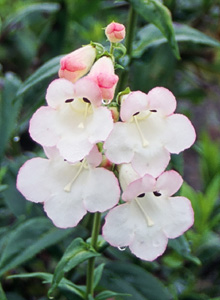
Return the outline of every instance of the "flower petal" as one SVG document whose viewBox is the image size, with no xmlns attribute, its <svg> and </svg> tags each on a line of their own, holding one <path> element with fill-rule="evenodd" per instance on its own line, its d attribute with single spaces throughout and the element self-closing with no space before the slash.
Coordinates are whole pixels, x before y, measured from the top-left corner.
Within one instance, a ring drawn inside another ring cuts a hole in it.
<svg viewBox="0 0 220 300">
<path fill-rule="evenodd" d="M 139 195 L 144 193 L 151 192 L 153 191 L 156 183 L 155 179 L 151 176 L 147 174 L 146 175 L 130 183 L 124 191 L 122 195 L 122 199 L 126 201 L 130 201 L 135 198 Z"/>
<path fill-rule="evenodd" d="M 163 142 L 166 148 L 169 152 L 178 154 L 182 151 L 190 147 L 195 141 L 196 136 L 194 128 L 188 118 L 183 115 L 179 114 L 173 114 L 167 118 L 166 131 L 164 134 L 163 138 Z"/>
<path fill-rule="evenodd" d="M 83 217 L 86 213 L 86 210 L 83 205 L 82 198 L 81 193 L 82 195 L 82 188 L 78 185 L 74 185 L 74 190 L 73 188 L 70 194 L 61 189 L 57 194 L 52 194 L 50 198 L 44 202 L 44 209 L 48 216 L 53 222 L 55 226 L 62 228 L 75 227 Z"/>
<path fill-rule="evenodd" d="M 101 107 L 94 109 L 93 112 L 91 119 L 87 127 L 88 138 L 91 143 L 95 143 L 106 140 L 113 128 L 113 121 L 111 112 L 106 108 L 104 107 Z"/>
<path fill-rule="evenodd" d="M 167 236 L 169 238 L 175 238 L 181 235 L 193 225 L 194 219 L 194 213 L 190 202 L 187 198 L 183 197 L 171 197 L 164 199 L 159 199 L 160 197 L 159 196 L 157 200 L 160 208 L 162 212 L 160 219 L 161 226 L 163 230 L 163 231 Z"/>
<path fill-rule="evenodd" d="M 84 135 L 80 136 L 81 135 L 74 135 L 74 133 L 72 137 L 65 137 L 60 140 L 57 144 L 57 148 L 58 148 L 62 157 L 63 157 L 70 162 L 74 163 L 81 160 L 86 156 L 89 154 L 93 147 L 93 146 Z"/>
<path fill-rule="evenodd" d="M 46 95 L 46 100 L 49 106 L 53 108 L 58 108 L 65 103 L 66 100 L 75 98 L 74 97 L 74 84 L 69 81 L 67 79 L 61 78 L 63 79 L 56 79 L 49 84 Z"/>
<path fill-rule="evenodd" d="M 42 106 L 35 112 L 30 121 L 30 125 L 29 130 L 31 138 L 35 141 L 39 143 L 44 146 L 50 147 L 55 146 L 59 139 L 59 137 L 57 133 L 54 129 L 54 128 L 57 123 L 57 112 L 53 108 Z"/>
<path fill-rule="evenodd" d="M 167 89 L 163 87 L 156 87 L 149 91 L 148 95 L 149 101 L 149 109 L 151 110 L 155 110 L 163 115 L 167 116 L 171 114 L 175 111 L 176 107 L 176 100 L 173 94 Z"/>
<path fill-rule="evenodd" d="M 105 240 L 111 244 L 113 246 L 117 247 L 121 247 L 128 246 L 133 238 L 134 233 L 133 232 L 133 224 L 132 211 L 130 208 L 130 203 L 126 203 L 116 207 L 111 210 L 110 211 L 107 215 L 105 219 L 105 224 L 104 224 L 102 233 Z"/>
<path fill-rule="evenodd" d="M 120 191 L 118 181 L 113 172 L 107 170 L 103 168 L 96 168 L 90 170 L 86 181 L 86 185 L 84 185 L 83 196 L 84 202 L 83 200 L 85 206 L 88 211 L 93 212 L 100 211 L 98 212 L 103 212 L 111 208 L 117 204 L 119 200 L 120 195 Z"/>
<path fill-rule="evenodd" d="M 130 127 L 129 124 L 118 122 L 119 123 L 115 123 L 112 131 L 104 144 L 104 148 L 106 151 L 106 157 L 112 162 L 117 164 L 124 163 L 128 163 L 132 160 L 134 153 L 134 143 L 131 137 L 135 136 L 136 132 L 135 132 L 134 128 Z M 130 137 L 129 135 L 130 132 Z"/>
<path fill-rule="evenodd" d="M 144 148 L 140 148 L 138 152 L 135 152 L 132 162 L 131 161 L 132 166 L 139 175 L 142 176 L 147 173 L 155 177 L 159 176 L 165 169 L 167 166 L 170 160 L 170 153 L 164 148 L 160 145 L 156 146 L 157 145 L 149 145 L 148 147 Z"/>
<path fill-rule="evenodd" d="M 100 106 L 102 102 L 102 96 L 101 91 L 98 85 L 92 80 L 87 77 L 86 77 L 79 79 L 75 84 L 75 97 L 86 98 L 95 106 Z"/>
<path fill-rule="evenodd" d="M 151 261 L 155 260 L 158 256 L 162 255 L 167 247 L 168 239 L 164 233 L 156 226 L 148 227 L 142 223 L 140 221 L 139 225 L 136 230 L 135 235 L 135 236 L 129 247 L 132 253 L 133 253 L 139 258 L 144 260 Z"/>
<path fill-rule="evenodd" d="M 102 155 L 99 151 L 97 146 L 95 144 L 92 149 L 89 153 L 87 157 L 86 158 L 86 159 L 89 164 L 90 165 L 94 167 L 96 167 L 101 164 L 102 160 Z"/>
<path fill-rule="evenodd" d="M 50 166 L 49 160 L 37 157 L 27 161 L 20 169 L 18 173 L 17 180 L 17 188 L 24 196 L 28 200 L 36 203 L 40 202 L 44 202 L 45 200 L 49 198 L 51 191 L 51 184 L 50 179 L 48 174 Z"/>
<path fill-rule="evenodd" d="M 171 171 L 167 171 L 160 175 L 158 179 L 157 180 L 156 187 L 156 191 L 158 191 L 162 194 L 166 196 L 170 196 L 177 192 L 181 186 L 183 182 L 183 180 L 181 176 L 175 171 L 173 170 L 169 170 Z"/>
<path fill-rule="evenodd" d="M 148 106 L 148 101 L 149 103 L 148 97 L 146 94 L 140 91 L 136 91 L 129 94 L 122 103 L 121 105 L 120 116 L 122 120 L 123 121 L 127 121 L 135 114 L 141 112 L 139 111 L 147 110 Z"/>
</svg>

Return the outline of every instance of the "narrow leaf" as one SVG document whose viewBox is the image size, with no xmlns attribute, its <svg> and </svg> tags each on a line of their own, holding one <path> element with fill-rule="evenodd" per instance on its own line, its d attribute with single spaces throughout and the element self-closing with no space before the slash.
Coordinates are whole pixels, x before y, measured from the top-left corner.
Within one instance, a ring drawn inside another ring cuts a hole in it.
<svg viewBox="0 0 220 300">
<path fill-rule="evenodd" d="M 0 299 L 3 300 L 7 300 L 6 296 L 3 290 L 1 283 L 0 284 Z"/>
<path fill-rule="evenodd" d="M 58 286 L 60 289 L 64 289 L 69 291 L 70 292 L 79 296 L 83 299 L 85 298 L 86 287 L 84 286 L 79 286 L 64 278 L 60 281 L 60 282 Z M 7 277 L 8 279 L 21 278 L 37 278 L 42 279 L 44 284 L 51 284 L 53 279 L 53 275 L 49 273 L 39 272 L 36 272 L 32 273 L 28 273 L 12 275 Z"/>
<path fill-rule="evenodd" d="M 16 127 L 16 123 L 19 111 L 21 105 L 20 98 L 15 104 L 14 100 L 17 92 L 21 84 L 21 81 L 15 74 L 11 73 L 7 73 L 4 80 L 4 84 L 3 88 L 2 95 L 0 98 L 0 160 L 8 143 L 8 141 L 12 133 L 15 129 Z"/>
<path fill-rule="evenodd" d="M 69 245 L 60 261 L 56 267 L 52 283 L 52 286 L 49 291 L 48 294 L 50 296 L 54 290 L 56 288 L 63 277 L 65 272 L 67 272 L 74 268 L 76 266 L 89 258 L 99 256 L 100 254 L 95 251 L 90 245 L 85 242 L 81 238 L 77 238 Z"/>
<path fill-rule="evenodd" d="M 63 55 L 59 56 L 58 56 L 50 60 L 43 65 L 37 70 L 22 84 L 17 93 L 17 96 L 21 96 L 22 95 L 31 89 L 36 85 L 41 83 L 47 80 L 48 81 L 54 76 L 58 73 L 59 68 L 59 64 L 60 60 L 63 56 Z"/>
<path fill-rule="evenodd" d="M 137 36 L 138 40 L 134 44 L 133 54 L 132 52 L 133 57 L 139 57 L 149 48 L 153 46 L 158 46 L 167 43 L 167 39 L 163 35 L 160 30 L 152 24 L 145 26 L 139 31 Z M 203 45 L 213 47 L 220 47 L 220 42 L 195 29 L 187 25 L 177 23 L 173 23 L 174 28 L 175 36 L 177 42 L 189 42 Z"/>
<path fill-rule="evenodd" d="M 2 25 L 2 31 L 8 29 L 13 30 L 11 29 L 16 29 L 16 25 L 21 22 L 27 21 L 27 20 L 31 21 L 33 20 L 35 15 L 38 14 L 53 13 L 59 10 L 59 4 L 55 3 L 37 3 L 28 6 L 20 10 L 15 14 L 12 15 L 8 17 L 4 23 Z"/>
<path fill-rule="evenodd" d="M 105 263 L 101 264 L 95 269 L 94 274 L 94 283 L 93 285 L 95 289 L 98 284 L 102 276 L 103 271 L 105 264 L 103 264 Z"/>
<path fill-rule="evenodd" d="M 74 231 L 71 229 L 67 229 L 63 230 L 55 227 L 53 225 L 47 218 L 43 217 L 39 217 L 26 221 L 8 233 L 4 237 L 5 241 L 4 246 L 2 250 L 0 261 L 0 276 L 10 269 L 14 268 L 28 260 L 41 251 L 46 248 L 58 242 L 68 235 Z"/>
<path fill-rule="evenodd" d="M 128 296 L 128 297 L 132 296 L 130 294 L 120 293 L 115 292 L 111 291 L 104 291 L 100 293 L 95 297 L 95 300 L 103 300 L 114 297 L 119 296 L 123 297 Z"/>
<path fill-rule="evenodd" d="M 174 31 L 172 23 L 172 20 L 170 12 L 167 7 L 162 4 L 159 0 L 129 0 L 130 3 L 133 7 L 144 19 L 150 23 L 154 24 L 161 32 L 168 41 L 173 51 L 173 52 L 178 59 L 180 58 L 179 51 L 177 43 L 175 39 Z"/>
</svg>

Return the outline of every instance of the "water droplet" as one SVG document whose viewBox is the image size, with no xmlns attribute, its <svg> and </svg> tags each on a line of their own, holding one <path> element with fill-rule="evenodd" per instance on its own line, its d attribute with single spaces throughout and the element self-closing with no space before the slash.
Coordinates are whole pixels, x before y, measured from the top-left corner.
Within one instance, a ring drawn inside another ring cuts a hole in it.
<svg viewBox="0 0 220 300">
<path fill-rule="evenodd" d="M 111 100 L 104 100 L 103 98 L 102 103 L 102 104 L 107 105 L 111 103 Z"/>
<path fill-rule="evenodd" d="M 13 139 L 14 142 L 19 142 L 20 141 L 20 137 L 19 136 L 15 136 Z"/>
<path fill-rule="evenodd" d="M 117 248 L 121 251 L 125 251 L 126 249 L 126 247 L 119 247 Z"/>
</svg>

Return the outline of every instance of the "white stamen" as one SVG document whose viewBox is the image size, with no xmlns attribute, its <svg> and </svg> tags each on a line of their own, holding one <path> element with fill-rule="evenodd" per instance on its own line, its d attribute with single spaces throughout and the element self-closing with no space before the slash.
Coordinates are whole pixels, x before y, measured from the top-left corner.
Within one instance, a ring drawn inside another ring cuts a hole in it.
<svg viewBox="0 0 220 300">
<path fill-rule="evenodd" d="M 73 179 L 64 187 L 64 191 L 66 192 L 70 192 L 73 184 L 74 182 L 80 174 L 84 167 L 86 160 L 84 159 L 79 168 Z"/>
<path fill-rule="evenodd" d="M 135 123 L 136 126 L 139 133 L 140 137 L 141 138 L 143 147 L 147 147 L 149 144 L 149 143 L 145 138 L 140 127 L 136 116 L 133 116 Z"/>
<path fill-rule="evenodd" d="M 151 219 L 146 213 L 141 204 L 137 198 L 135 198 L 136 202 L 138 206 L 142 212 L 146 220 L 148 227 L 152 227 L 154 224 L 154 223 Z"/>
<path fill-rule="evenodd" d="M 85 121 L 88 114 L 88 110 L 89 110 L 90 103 L 86 103 L 85 111 L 84 112 L 83 121 L 79 123 L 78 128 L 83 129 L 84 127 L 84 121 Z"/>
</svg>

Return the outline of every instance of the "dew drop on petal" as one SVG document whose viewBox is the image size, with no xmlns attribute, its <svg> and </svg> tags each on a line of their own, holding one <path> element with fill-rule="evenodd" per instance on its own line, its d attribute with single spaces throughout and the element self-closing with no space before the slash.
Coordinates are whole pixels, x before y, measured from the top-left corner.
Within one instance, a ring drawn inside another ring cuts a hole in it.
<svg viewBox="0 0 220 300">
<path fill-rule="evenodd" d="M 103 105 L 107 105 L 111 103 L 111 100 L 104 100 L 103 98 L 102 103 Z"/>
<path fill-rule="evenodd" d="M 126 247 L 119 247 L 117 248 L 121 251 L 125 251 L 126 249 Z"/>
</svg>

